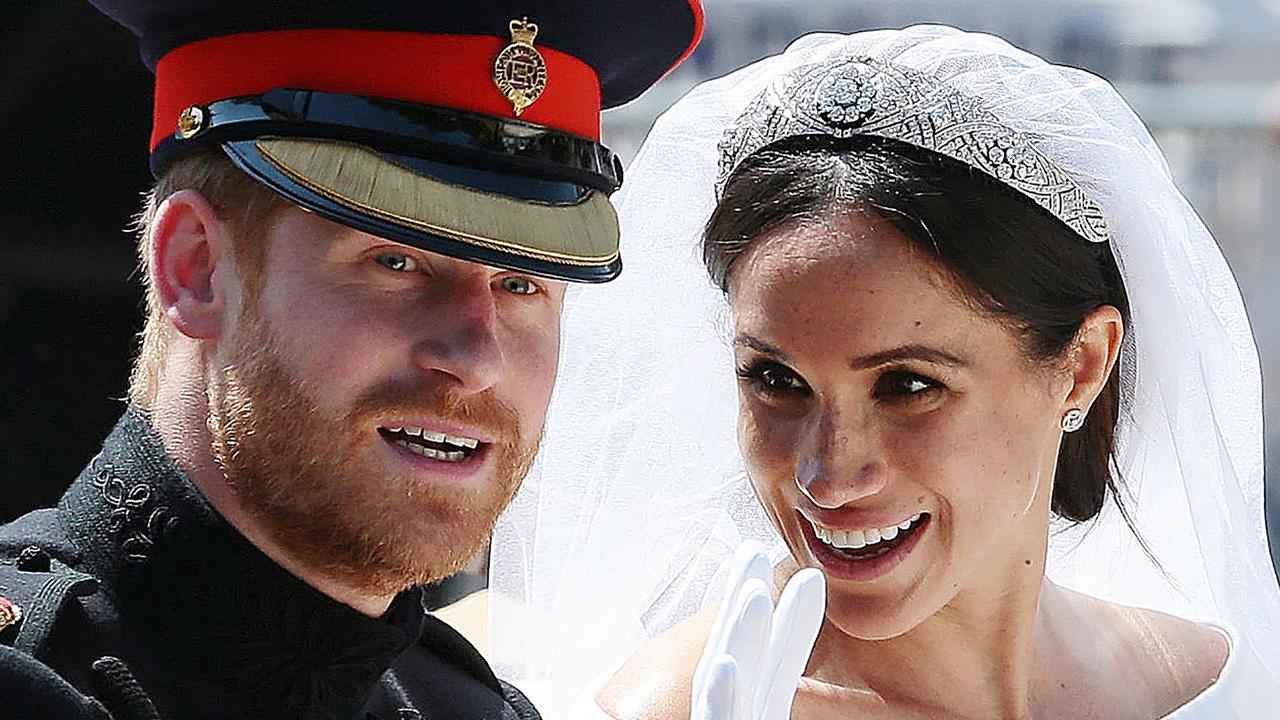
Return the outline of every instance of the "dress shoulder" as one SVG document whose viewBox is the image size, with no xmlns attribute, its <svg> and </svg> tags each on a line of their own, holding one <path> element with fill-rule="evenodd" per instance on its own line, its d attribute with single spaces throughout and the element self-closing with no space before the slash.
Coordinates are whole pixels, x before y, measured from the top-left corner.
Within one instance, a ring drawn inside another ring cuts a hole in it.
<svg viewBox="0 0 1280 720">
<path fill-rule="evenodd" d="M 611 716 L 620 720 L 684 720 L 690 716 L 690 700 L 692 693 L 692 677 L 719 607 L 712 606 L 704 609 L 651 641 L 632 656 L 604 686 L 597 698 L 598 705 Z"/>
<path fill-rule="evenodd" d="M 1217 720 L 1236 719 L 1248 720 L 1270 716 L 1275 707 L 1280 707 L 1280 689 L 1249 643 L 1247 638 L 1231 627 L 1216 623 L 1202 623 L 1216 629 L 1228 638 L 1229 646 L 1228 658 L 1216 680 L 1201 693 L 1166 716 L 1164 720 Z"/>
</svg>

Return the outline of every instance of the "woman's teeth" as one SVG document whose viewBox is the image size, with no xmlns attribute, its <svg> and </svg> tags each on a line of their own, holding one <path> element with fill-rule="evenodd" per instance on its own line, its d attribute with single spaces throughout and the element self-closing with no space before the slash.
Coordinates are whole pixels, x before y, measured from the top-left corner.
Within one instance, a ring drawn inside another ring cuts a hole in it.
<svg viewBox="0 0 1280 720">
<path fill-rule="evenodd" d="M 855 550 L 874 545 L 878 543 L 895 539 L 900 532 L 908 530 L 923 517 L 924 513 L 918 513 L 912 517 L 896 525 L 880 528 L 841 530 L 826 528 L 810 521 L 817 537 L 825 543 L 835 548 Z"/>
</svg>

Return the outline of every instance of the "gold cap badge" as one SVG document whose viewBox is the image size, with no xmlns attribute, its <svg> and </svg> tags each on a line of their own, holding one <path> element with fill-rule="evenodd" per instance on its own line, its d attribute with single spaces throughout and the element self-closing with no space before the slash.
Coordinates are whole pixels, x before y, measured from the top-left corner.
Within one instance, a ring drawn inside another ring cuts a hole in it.
<svg viewBox="0 0 1280 720">
<path fill-rule="evenodd" d="M 176 135 L 181 139 L 188 139 L 200 133 L 205 127 L 207 118 L 207 114 L 203 108 L 196 106 L 191 106 L 182 111 L 178 119 Z"/>
<path fill-rule="evenodd" d="M 493 78 L 496 85 L 506 98 L 513 104 L 515 115 L 519 115 L 539 98 L 546 86 L 547 72 L 545 61 L 533 44 L 539 27 L 525 18 L 511 20 L 509 25 L 512 41 L 498 55 L 494 64 Z"/>
</svg>

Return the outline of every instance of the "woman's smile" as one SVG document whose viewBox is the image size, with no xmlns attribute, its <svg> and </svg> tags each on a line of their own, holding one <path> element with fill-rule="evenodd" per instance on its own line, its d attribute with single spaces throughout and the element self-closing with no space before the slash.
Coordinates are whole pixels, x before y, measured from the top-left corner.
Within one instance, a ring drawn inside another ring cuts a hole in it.
<svg viewBox="0 0 1280 720">
<path fill-rule="evenodd" d="M 918 546 L 923 536 L 928 532 L 930 515 L 925 512 L 919 512 L 897 523 L 881 527 L 842 529 L 822 525 L 806 516 L 803 511 L 796 511 L 800 528 L 810 552 L 828 577 L 856 582 L 869 582 L 887 575 L 901 564 Z"/>
</svg>

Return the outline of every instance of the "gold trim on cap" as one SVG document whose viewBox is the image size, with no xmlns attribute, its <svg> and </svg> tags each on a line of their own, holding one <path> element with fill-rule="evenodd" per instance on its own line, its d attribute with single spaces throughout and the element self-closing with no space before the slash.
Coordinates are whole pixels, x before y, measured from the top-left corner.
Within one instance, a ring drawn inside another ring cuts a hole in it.
<svg viewBox="0 0 1280 720">
<path fill-rule="evenodd" d="M 267 137 L 254 141 L 260 155 L 293 181 L 326 198 L 354 210 L 413 229 L 490 249 L 545 261 L 582 266 L 605 266 L 618 259 L 619 228 L 616 213 L 605 195 L 592 189 L 577 203 L 558 205 L 519 200 L 460 186 L 417 173 L 359 145 L 327 140 Z"/>
</svg>

